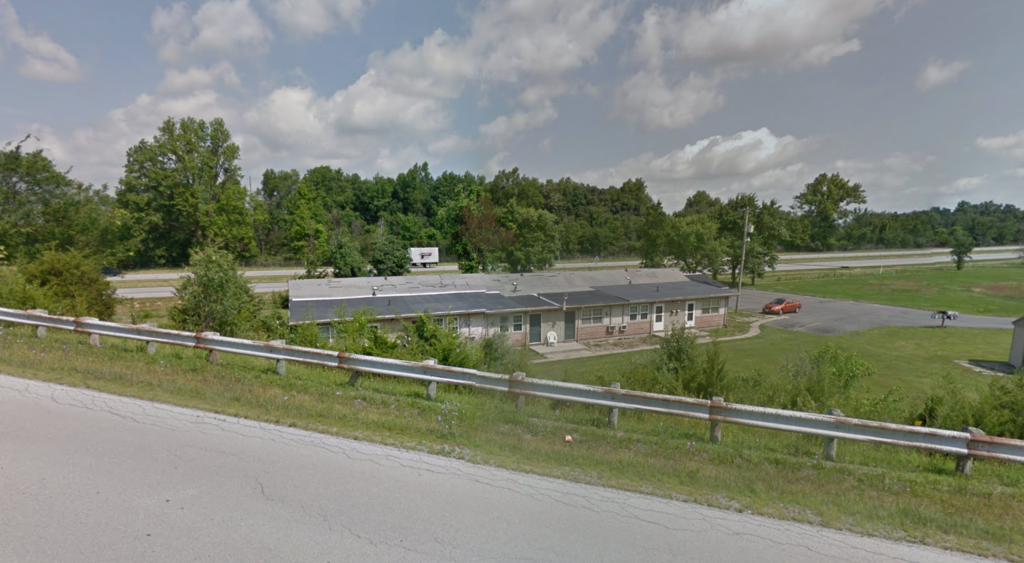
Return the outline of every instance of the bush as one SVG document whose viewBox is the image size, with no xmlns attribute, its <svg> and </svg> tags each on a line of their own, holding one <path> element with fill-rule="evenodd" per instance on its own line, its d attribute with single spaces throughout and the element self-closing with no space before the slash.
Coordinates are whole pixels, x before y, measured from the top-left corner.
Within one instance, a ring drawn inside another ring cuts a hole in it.
<svg viewBox="0 0 1024 563">
<path fill-rule="evenodd" d="M 27 285 L 38 289 L 40 300 L 33 306 L 46 309 L 52 314 L 77 317 L 90 316 L 105 320 L 112 319 L 116 312 L 117 303 L 116 290 L 100 272 L 100 264 L 75 252 L 63 252 L 49 251 L 43 253 L 38 259 L 21 267 L 20 271 Z M 36 289 L 24 287 L 16 290 L 27 303 Z"/>
<path fill-rule="evenodd" d="M 225 251 L 212 249 L 192 253 L 189 270 L 193 275 L 183 279 L 176 292 L 179 302 L 169 309 L 169 317 L 173 324 L 183 330 L 198 332 L 213 331 L 225 336 L 245 336 L 254 331 L 261 312 L 261 300 L 254 294 L 242 275 L 237 272 L 237 265 L 231 255 Z"/>
<path fill-rule="evenodd" d="M 28 282 L 18 269 L 11 267 L 0 267 L 0 307 L 16 309 L 29 309 L 44 308 L 44 297 L 40 288 Z"/>
<path fill-rule="evenodd" d="M 673 330 L 661 341 L 657 350 L 634 362 L 624 381 L 626 388 L 650 392 L 709 399 L 715 396 L 725 396 L 731 386 L 731 380 L 724 357 L 717 343 L 706 346 L 698 346 L 696 335 L 682 330 Z"/>
</svg>

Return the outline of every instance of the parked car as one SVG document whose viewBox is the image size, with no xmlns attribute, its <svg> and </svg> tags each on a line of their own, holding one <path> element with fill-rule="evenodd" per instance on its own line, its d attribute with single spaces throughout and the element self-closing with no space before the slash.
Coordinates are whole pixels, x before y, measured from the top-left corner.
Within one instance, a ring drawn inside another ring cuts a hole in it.
<svg viewBox="0 0 1024 563">
<path fill-rule="evenodd" d="M 776 314 L 781 315 L 787 313 L 799 313 L 802 305 L 799 300 L 791 298 L 777 298 L 762 307 L 762 312 L 768 314 Z"/>
<path fill-rule="evenodd" d="M 101 270 L 101 274 L 108 277 L 116 277 L 121 275 L 120 270 L 115 267 L 111 266 L 104 266 Z"/>
</svg>

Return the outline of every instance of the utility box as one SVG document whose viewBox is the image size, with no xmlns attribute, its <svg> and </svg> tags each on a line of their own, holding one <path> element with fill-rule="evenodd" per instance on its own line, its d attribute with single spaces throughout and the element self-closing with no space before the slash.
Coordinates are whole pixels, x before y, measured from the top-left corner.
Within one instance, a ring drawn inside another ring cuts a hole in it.
<svg viewBox="0 0 1024 563">
<path fill-rule="evenodd" d="M 432 265 L 437 265 L 439 262 L 439 250 L 435 247 L 427 247 L 423 248 L 409 248 L 409 254 L 412 265 L 428 268 Z"/>
</svg>

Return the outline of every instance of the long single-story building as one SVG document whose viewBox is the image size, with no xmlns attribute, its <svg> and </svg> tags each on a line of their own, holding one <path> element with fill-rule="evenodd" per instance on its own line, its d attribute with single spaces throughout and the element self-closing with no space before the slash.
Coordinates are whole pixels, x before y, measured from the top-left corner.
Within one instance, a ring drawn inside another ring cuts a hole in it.
<svg viewBox="0 0 1024 563">
<path fill-rule="evenodd" d="M 402 322 L 429 311 L 436 323 L 473 339 L 497 333 L 505 333 L 512 343 L 520 345 L 585 340 L 659 333 L 681 327 L 703 329 L 725 326 L 729 302 L 736 292 L 704 275 L 683 273 L 673 268 L 527 273 L 523 274 L 450 274 L 389 277 L 289 280 L 289 323 L 315 322 L 328 331 L 331 320 L 350 317 L 356 310 L 371 310 L 381 329 L 397 330 Z"/>
</svg>

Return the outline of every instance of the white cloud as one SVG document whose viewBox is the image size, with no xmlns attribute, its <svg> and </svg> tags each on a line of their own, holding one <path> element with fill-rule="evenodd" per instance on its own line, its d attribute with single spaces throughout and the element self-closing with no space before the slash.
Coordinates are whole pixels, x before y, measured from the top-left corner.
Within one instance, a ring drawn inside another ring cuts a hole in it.
<svg viewBox="0 0 1024 563">
<path fill-rule="evenodd" d="M 273 35 L 269 29 L 247 0 L 207 0 L 192 16 L 187 5 L 179 2 L 168 8 L 158 7 L 151 17 L 151 39 L 157 46 L 160 59 L 169 63 L 176 63 L 210 54 L 220 57 L 241 57 L 265 54 Z"/>
<path fill-rule="evenodd" d="M 82 74 L 76 58 L 60 45 L 50 39 L 48 35 L 26 31 L 21 25 L 17 13 L 8 0 L 0 0 L 0 45 L 5 44 L 12 45 L 22 51 L 23 57 L 18 69 L 21 74 L 39 80 L 58 82 L 74 82 L 79 80 Z"/>
<path fill-rule="evenodd" d="M 959 75 L 972 64 L 966 61 L 952 61 L 948 63 L 938 59 L 933 59 L 926 64 L 919 74 L 916 83 L 917 88 L 921 91 L 925 91 L 954 81 Z"/>
<path fill-rule="evenodd" d="M 909 187 L 915 178 L 937 160 L 933 155 L 895 153 L 878 160 L 860 159 L 842 159 L 835 161 L 833 167 L 839 174 L 853 182 L 862 184 L 869 198 L 874 194 L 879 195 L 885 191 Z"/>
<path fill-rule="evenodd" d="M 641 130 L 666 129 L 678 129 L 689 125 L 705 115 L 724 106 L 724 97 L 717 89 L 719 79 L 707 77 L 694 73 L 674 84 L 669 84 L 663 73 L 658 70 L 642 69 L 625 82 L 617 91 L 615 103 L 615 114 Z"/>
<path fill-rule="evenodd" d="M 450 134 L 432 141 L 427 144 L 427 152 L 432 155 L 441 156 L 453 153 L 464 152 L 470 150 L 476 146 L 475 142 L 469 139 L 454 134 Z"/>
<path fill-rule="evenodd" d="M 347 22 L 356 30 L 366 7 L 372 0 L 365 2 L 361 0 L 263 0 L 273 18 L 295 36 L 308 36 L 324 34 L 333 30 L 340 22 Z"/>
<path fill-rule="evenodd" d="M 1024 129 L 1016 133 L 1004 136 L 988 137 L 978 137 L 975 141 L 976 146 L 992 152 L 1017 158 L 1024 158 Z"/>
<path fill-rule="evenodd" d="M 626 160 L 612 168 L 587 172 L 581 175 L 581 181 L 601 186 L 618 185 L 630 178 L 642 178 L 647 182 L 652 194 L 663 199 L 669 205 L 681 198 L 680 189 L 693 185 L 695 181 L 703 181 L 755 175 L 764 172 L 791 159 L 815 145 L 815 139 L 801 139 L 791 136 L 777 136 L 765 127 L 757 130 L 743 131 L 731 136 L 712 136 L 661 156 L 649 152 Z"/>
<path fill-rule="evenodd" d="M 504 150 L 495 154 L 482 166 L 478 172 L 478 174 L 485 176 L 487 178 L 492 178 L 500 171 L 509 167 L 504 163 L 510 154 Z"/>
<path fill-rule="evenodd" d="M 657 65 L 668 59 L 700 60 L 712 65 L 742 69 L 756 65 L 788 70 L 821 66 L 836 58 L 861 50 L 860 40 L 853 36 L 862 22 L 881 9 L 893 4 L 896 0 L 820 0 L 813 2 L 792 2 L 788 0 L 733 0 L 723 3 L 713 3 L 705 8 L 695 7 L 685 13 L 680 10 L 657 6 L 646 11 L 642 22 L 635 27 L 637 37 L 633 52 L 634 57 Z"/>
<path fill-rule="evenodd" d="M 207 68 L 192 66 L 183 71 L 172 69 L 167 70 L 163 79 L 157 87 L 158 91 L 169 93 L 177 93 L 208 89 L 220 84 L 231 86 L 240 86 L 240 80 L 231 64 L 223 61 Z"/>
<path fill-rule="evenodd" d="M 481 134 L 486 140 L 500 145 L 519 133 L 528 130 L 537 128 L 557 118 L 557 111 L 549 100 L 538 107 L 516 112 L 509 116 L 500 116 L 491 122 L 481 125 L 479 129 Z"/>
</svg>

